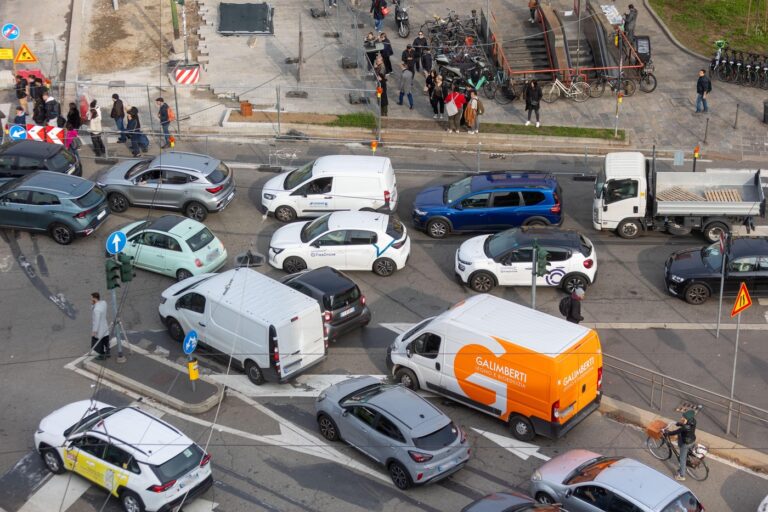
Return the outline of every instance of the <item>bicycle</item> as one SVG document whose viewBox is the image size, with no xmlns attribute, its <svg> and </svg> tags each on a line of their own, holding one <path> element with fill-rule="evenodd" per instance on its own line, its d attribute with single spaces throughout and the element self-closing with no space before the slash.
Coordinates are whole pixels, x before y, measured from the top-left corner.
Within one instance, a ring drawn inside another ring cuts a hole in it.
<svg viewBox="0 0 768 512">
<path fill-rule="evenodd" d="M 660 460 L 667 460 L 671 458 L 674 453 L 675 460 L 679 460 L 679 452 L 675 443 L 671 442 L 667 429 L 675 424 L 670 424 L 659 432 L 658 438 L 655 438 L 656 433 L 649 430 L 646 442 L 646 446 L 651 454 L 656 458 Z M 687 452 L 686 467 L 686 473 L 695 480 L 699 481 L 703 481 L 707 479 L 709 474 L 709 468 L 705 460 L 708 450 L 704 445 L 697 443 Z"/>
<path fill-rule="evenodd" d="M 720 81 L 729 82 L 734 80 L 735 62 L 735 52 L 724 49 L 721 61 L 721 64 L 718 69 L 717 77 Z"/>
<path fill-rule="evenodd" d="M 758 83 L 759 77 L 758 73 L 760 68 L 757 59 L 757 55 L 753 53 L 748 53 L 748 59 L 746 63 L 745 78 L 745 84 L 749 87 L 755 87 Z"/>
<path fill-rule="evenodd" d="M 656 89 L 657 85 L 657 80 L 655 76 L 652 72 L 653 68 L 650 62 L 640 71 L 640 78 L 638 82 L 640 90 L 646 93 L 652 92 Z"/>
<path fill-rule="evenodd" d="M 553 103 L 563 94 L 567 97 L 579 102 L 583 102 L 590 98 L 590 84 L 584 81 L 572 80 L 568 87 L 556 77 L 554 82 L 544 88 L 542 100 L 548 103 Z"/>
<path fill-rule="evenodd" d="M 711 78 L 717 77 L 721 80 L 723 79 L 719 77 L 720 69 L 726 65 L 728 44 L 727 40 L 719 40 L 715 42 L 716 49 L 715 54 L 710 63 L 709 76 Z"/>
<path fill-rule="evenodd" d="M 589 93 L 591 97 L 596 98 L 601 97 L 605 90 L 607 83 L 613 93 L 620 89 L 624 96 L 632 96 L 636 90 L 635 82 L 627 78 L 621 78 L 621 84 L 619 87 L 619 79 L 616 77 L 611 77 L 607 75 L 602 75 L 602 76 L 591 82 L 590 83 Z M 653 88 L 655 88 L 655 76 Z"/>
</svg>

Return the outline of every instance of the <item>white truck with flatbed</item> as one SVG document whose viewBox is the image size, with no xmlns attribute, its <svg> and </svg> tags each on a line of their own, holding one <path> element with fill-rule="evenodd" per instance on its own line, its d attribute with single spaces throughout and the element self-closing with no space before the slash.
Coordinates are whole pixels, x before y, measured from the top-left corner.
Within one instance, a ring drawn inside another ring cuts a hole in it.
<svg viewBox="0 0 768 512">
<path fill-rule="evenodd" d="M 765 217 L 766 200 L 761 181 L 761 171 L 744 169 L 708 169 L 702 172 L 656 172 L 655 165 L 640 152 L 619 152 L 606 154 L 603 167 L 597 176 L 593 204 L 593 227 L 597 230 L 614 230 L 623 238 L 632 239 L 647 231 L 653 230 L 666 231 L 675 235 L 684 235 L 694 230 L 701 231 L 710 243 L 719 240 L 721 234 L 729 233 L 738 225 L 754 226 L 754 217 Z"/>
</svg>

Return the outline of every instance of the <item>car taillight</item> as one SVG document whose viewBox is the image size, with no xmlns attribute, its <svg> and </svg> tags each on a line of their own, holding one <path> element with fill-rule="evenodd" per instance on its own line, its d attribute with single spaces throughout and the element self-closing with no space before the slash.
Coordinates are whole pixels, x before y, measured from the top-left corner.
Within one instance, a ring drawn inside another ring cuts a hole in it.
<svg viewBox="0 0 768 512">
<path fill-rule="evenodd" d="M 384 192 L 384 202 L 387 204 L 389 204 L 391 198 L 391 194 L 390 191 L 386 190 Z"/>
<path fill-rule="evenodd" d="M 412 460 L 418 463 L 423 463 L 428 461 L 432 459 L 433 455 L 423 453 L 415 451 L 407 451 Z"/>
<path fill-rule="evenodd" d="M 219 185 L 219 186 L 211 188 L 206 188 L 206 191 L 212 194 L 215 194 L 221 191 L 224 187 L 223 185 Z"/>
<path fill-rule="evenodd" d="M 556 213 L 556 214 L 561 212 L 561 204 L 558 196 L 555 192 L 554 196 L 555 204 L 550 210 L 551 213 Z"/>
<path fill-rule="evenodd" d="M 150 492 L 160 493 L 165 491 L 172 487 L 176 482 L 176 480 L 172 480 L 168 482 L 160 485 L 154 485 L 150 486 L 147 490 L 152 491 Z"/>
<path fill-rule="evenodd" d="M 360 299 L 361 305 L 365 305 L 366 303 L 366 297 L 363 295 L 362 294 Z"/>
<path fill-rule="evenodd" d="M 199 268 L 203 266 L 203 262 L 198 258 L 196 258 L 195 261 L 195 265 Z"/>
<path fill-rule="evenodd" d="M 460 443 L 462 444 L 466 443 L 467 438 L 466 437 L 466 432 L 461 428 L 459 428 L 460 432 Z"/>
<path fill-rule="evenodd" d="M 280 356 L 279 351 L 277 346 L 275 346 L 273 353 L 273 360 L 276 366 L 280 364 Z"/>
<path fill-rule="evenodd" d="M 325 311 L 323 316 L 324 320 L 324 322 L 329 322 L 331 321 L 333 316 L 332 312 L 328 311 Z"/>
<path fill-rule="evenodd" d="M 399 249 L 403 247 L 406 241 L 406 238 L 403 238 L 403 239 L 399 241 L 392 244 L 392 247 L 395 249 Z"/>
<path fill-rule="evenodd" d="M 597 391 L 600 392 L 602 387 L 603 367 L 599 367 L 597 370 Z"/>
<path fill-rule="evenodd" d="M 555 423 L 559 421 L 559 412 L 560 404 L 559 399 L 552 404 L 551 413 L 551 422 Z"/>
<path fill-rule="evenodd" d="M 593 268 L 592 267 L 595 262 L 591 259 L 586 259 L 585 261 L 584 259 L 583 266 L 587 269 Z"/>
<path fill-rule="evenodd" d="M 202 459 L 199 466 L 202 467 L 206 466 L 210 461 L 211 460 L 211 456 L 210 454 L 206 454 Z"/>
<path fill-rule="evenodd" d="M 93 211 L 93 209 L 90 209 L 83 211 L 75 215 L 73 216 L 78 219 L 82 219 L 84 218 Z"/>
</svg>

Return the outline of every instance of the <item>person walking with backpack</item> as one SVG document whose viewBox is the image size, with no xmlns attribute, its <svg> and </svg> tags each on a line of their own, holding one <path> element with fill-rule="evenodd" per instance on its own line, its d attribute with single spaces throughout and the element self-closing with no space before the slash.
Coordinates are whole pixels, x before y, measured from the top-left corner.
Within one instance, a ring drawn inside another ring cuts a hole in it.
<svg viewBox="0 0 768 512">
<path fill-rule="evenodd" d="M 86 116 L 86 118 L 89 123 L 89 130 L 94 152 L 97 157 L 102 157 L 106 155 L 106 149 L 101 136 L 102 130 L 102 117 L 101 110 L 97 103 L 97 99 L 90 102 L 90 108 Z"/>
<path fill-rule="evenodd" d="M 61 117 L 60 106 L 59 102 L 52 97 L 47 90 L 43 95 L 45 118 L 45 122 L 48 126 L 57 127 L 59 118 Z"/>
<path fill-rule="evenodd" d="M 581 303 L 585 295 L 583 288 L 576 288 L 569 297 L 568 295 L 562 299 L 559 304 L 559 311 L 564 316 L 567 321 L 577 324 L 584 320 L 583 316 L 581 314 Z"/>
<path fill-rule="evenodd" d="M 679 472 L 675 474 L 675 479 L 679 481 L 685 481 L 686 477 L 687 457 L 688 453 L 693 447 L 696 441 L 696 437 L 695 433 L 696 427 L 695 412 L 692 410 L 687 410 L 683 413 L 683 417 L 676 423 L 677 429 L 667 432 L 668 436 L 678 436 L 679 458 Z"/>
<path fill-rule="evenodd" d="M 707 99 L 709 94 L 712 90 L 711 80 L 706 75 L 706 70 L 700 69 L 696 87 L 697 90 L 696 109 L 695 113 L 709 113 Z"/>
<path fill-rule="evenodd" d="M 161 96 L 156 99 L 156 104 L 159 110 L 158 117 L 162 128 L 164 139 L 164 143 L 161 147 L 161 149 L 169 148 L 170 144 L 169 124 L 176 118 L 173 112 Z"/>
<path fill-rule="evenodd" d="M 528 111 L 527 120 L 524 126 L 529 126 L 531 123 L 531 116 L 533 112 L 535 112 L 536 118 L 536 128 L 540 127 L 540 114 L 539 112 L 541 100 L 543 96 L 543 92 L 536 80 L 531 80 L 525 90 L 525 110 Z"/>
<path fill-rule="evenodd" d="M 119 134 L 118 143 L 125 143 L 127 140 L 124 121 L 125 117 L 125 110 L 123 101 L 120 98 L 116 93 L 112 95 L 113 105 L 110 116 L 114 121 Z"/>
</svg>

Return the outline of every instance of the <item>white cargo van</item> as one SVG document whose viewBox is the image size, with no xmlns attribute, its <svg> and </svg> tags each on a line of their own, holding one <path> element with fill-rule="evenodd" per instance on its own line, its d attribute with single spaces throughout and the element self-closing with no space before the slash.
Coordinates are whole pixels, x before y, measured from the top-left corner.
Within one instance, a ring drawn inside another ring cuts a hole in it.
<svg viewBox="0 0 768 512">
<path fill-rule="evenodd" d="M 191 330 L 196 331 L 200 342 L 232 358 L 234 363 L 242 368 L 255 385 L 266 381 L 283 382 L 301 373 L 324 359 L 327 351 L 320 308 L 317 301 L 279 282 L 250 269 L 239 268 L 218 274 L 204 274 L 186 279 L 166 289 L 162 294 L 159 313 L 172 338 L 181 343 Z"/>
<path fill-rule="evenodd" d="M 387 351 L 387 365 L 397 381 L 412 389 L 424 388 L 496 417 L 509 424 L 512 435 L 521 440 L 530 440 L 537 434 L 552 438 L 560 437 L 597 408 L 601 398 L 602 364 L 601 346 L 596 331 L 491 295 L 478 295 L 457 304 L 439 316 L 424 321 L 398 337 Z"/>
<path fill-rule="evenodd" d="M 281 174 L 269 180 L 264 186 L 261 197 L 263 214 L 272 214 L 281 222 L 290 222 L 299 217 L 317 217 L 332 211 L 353 211 L 362 210 L 394 212 L 397 205 L 396 177 L 390 159 L 385 157 L 346 155 L 332 155 L 319 158 L 292 171 Z"/>
</svg>

